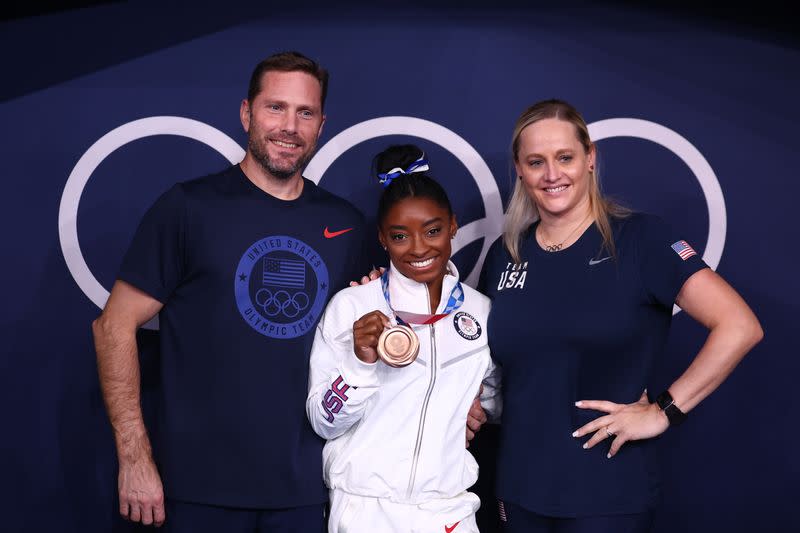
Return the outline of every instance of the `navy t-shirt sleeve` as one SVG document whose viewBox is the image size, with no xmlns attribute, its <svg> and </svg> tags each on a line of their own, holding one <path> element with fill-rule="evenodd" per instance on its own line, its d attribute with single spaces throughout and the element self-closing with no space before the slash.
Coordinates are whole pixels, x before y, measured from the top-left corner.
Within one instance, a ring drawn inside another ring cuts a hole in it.
<svg viewBox="0 0 800 533">
<path fill-rule="evenodd" d="M 334 293 L 349 286 L 349 282 L 358 281 L 370 272 L 370 261 L 368 257 L 365 244 L 368 239 L 365 236 L 365 220 L 363 215 L 359 210 L 354 210 L 354 215 L 351 220 L 353 230 L 352 234 L 351 245 L 348 246 L 347 253 L 343 255 L 343 263 L 341 285 L 337 284 L 331 285 Z"/>
<path fill-rule="evenodd" d="M 490 291 L 488 278 L 495 269 L 493 268 L 495 263 L 501 259 L 501 255 L 504 251 L 503 246 L 503 241 L 502 236 L 495 240 L 488 250 L 486 257 L 482 266 L 478 282 L 476 288 L 479 292 L 487 296 L 491 299 L 494 295 L 494 291 Z"/>
<path fill-rule="evenodd" d="M 186 205 L 184 192 L 180 185 L 175 185 L 156 200 L 143 217 L 137 229 L 130 246 L 123 259 L 118 278 L 140 289 L 164 304 L 184 276 L 185 229 Z"/>
<path fill-rule="evenodd" d="M 358 281 L 363 276 L 368 274 L 373 265 L 378 266 L 371 257 L 370 251 L 376 239 L 373 235 L 367 235 L 367 229 L 365 217 L 359 212 L 358 224 L 359 238 L 359 245 L 358 249 L 354 249 L 351 259 L 350 276 L 347 286 L 349 286 L 349 281 Z"/>
<path fill-rule="evenodd" d="M 676 298 L 687 279 L 697 271 L 708 267 L 699 254 L 683 236 L 659 217 L 651 216 L 643 216 L 643 223 L 637 240 L 640 258 L 641 277 L 648 296 L 666 307 L 672 307 Z"/>
</svg>

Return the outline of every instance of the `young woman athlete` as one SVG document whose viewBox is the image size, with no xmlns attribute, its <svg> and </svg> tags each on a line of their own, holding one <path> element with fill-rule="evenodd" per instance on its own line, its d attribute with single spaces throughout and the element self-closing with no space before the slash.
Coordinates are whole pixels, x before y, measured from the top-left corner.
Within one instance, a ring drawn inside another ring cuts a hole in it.
<svg viewBox="0 0 800 533">
<path fill-rule="evenodd" d="M 478 465 L 465 446 L 464 434 L 469 408 L 477 394 L 490 418 L 498 415 L 500 401 L 498 391 L 499 375 L 491 359 L 487 341 L 486 322 L 490 306 L 487 298 L 459 281 L 459 273 L 449 257 L 457 226 L 448 197 L 441 186 L 427 174 L 428 165 L 422 150 L 413 145 L 392 146 L 376 157 L 375 165 L 384 190 L 378 205 L 378 238 L 390 257 L 390 268 L 371 283 L 344 289 L 332 298 L 319 324 L 311 354 L 307 415 L 315 431 L 327 441 L 323 455 L 325 481 L 330 490 L 331 506 L 328 532 L 477 532 L 475 513 L 480 503 L 478 497 L 466 490 L 476 482 Z"/>
</svg>

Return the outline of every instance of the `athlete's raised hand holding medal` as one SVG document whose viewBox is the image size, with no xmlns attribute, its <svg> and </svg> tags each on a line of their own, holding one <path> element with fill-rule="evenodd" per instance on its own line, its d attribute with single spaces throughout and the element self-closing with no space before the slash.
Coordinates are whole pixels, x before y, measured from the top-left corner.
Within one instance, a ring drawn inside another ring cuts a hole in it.
<svg viewBox="0 0 800 533">
<path fill-rule="evenodd" d="M 361 361 L 371 364 L 377 362 L 379 356 L 377 350 L 378 340 L 381 335 L 387 328 L 392 327 L 388 317 L 380 311 L 376 310 L 369 313 L 363 316 L 353 324 L 353 338 L 354 352 Z"/>
<path fill-rule="evenodd" d="M 442 191 L 443 198 L 434 198 L 427 196 L 411 196 L 400 199 L 382 197 L 378 215 L 379 226 L 379 239 L 396 270 L 405 277 L 428 286 L 429 308 L 432 313 L 439 307 L 443 282 L 451 252 L 451 239 L 455 236 L 457 225 L 448 201 Z M 354 352 L 364 362 L 373 363 L 379 358 L 386 364 L 393 367 L 402 367 L 412 363 L 416 359 L 419 349 L 419 340 L 413 328 L 414 324 L 432 324 L 458 308 L 463 300 L 463 293 L 460 283 L 456 284 L 449 296 L 444 310 L 438 314 L 426 314 L 412 313 L 393 309 L 390 299 L 390 277 L 389 270 L 380 275 L 384 297 L 397 323 L 393 325 L 388 317 L 380 311 L 373 311 L 361 317 L 353 326 Z M 428 171 L 428 164 L 424 154 L 405 168 L 395 168 L 378 176 L 386 189 L 393 180 L 405 175 Z"/>
<path fill-rule="evenodd" d="M 353 326 L 354 338 L 354 353 L 363 361 L 367 363 L 373 363 L 380 359 L 389 366 L 398 367 L 406 366 L 415 360 L 419 350 L 419 341 L 415 333 L 409 326 L 403 325 L 392 326 L 388 318 L 380 311 L 374 311 L 361 317 Z"/>
</svg>

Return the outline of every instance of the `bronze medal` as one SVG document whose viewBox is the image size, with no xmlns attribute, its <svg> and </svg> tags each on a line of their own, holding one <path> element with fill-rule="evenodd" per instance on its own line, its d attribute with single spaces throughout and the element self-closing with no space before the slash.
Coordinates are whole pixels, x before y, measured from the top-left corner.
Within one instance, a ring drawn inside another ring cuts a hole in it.
<svg viewBox="0 0 800 533">
<path fill-rule="evenodd" d="M 406 366 L 415 360 L 419 351 L 419 339 L 410 327 L 403 325 L 397 325 L 397 326 L 384 330 L 378 339 L 377 352 L 380 358 L 388 365 L 394 367 L 401 367 Z"/>
</svg>

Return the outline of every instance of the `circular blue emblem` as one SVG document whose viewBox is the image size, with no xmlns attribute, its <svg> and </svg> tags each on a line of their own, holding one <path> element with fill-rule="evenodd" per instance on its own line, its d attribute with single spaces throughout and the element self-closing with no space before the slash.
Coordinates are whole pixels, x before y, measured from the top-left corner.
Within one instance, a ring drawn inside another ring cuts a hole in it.
<svg viewBox="0 0 800 533">
<path fill-rule="evenodd" d="M 457 312 L 453 318 L 456 331 L 464 338 L 468 340 L 474 340 L 481 336 L 482 329 L 477 320 L 471 315 L 465 312 Z"/>
<path fill-rule="evenodd" d="M 269 236 L 250 245 L 241 258 L 237 268 L 234 285 L 237 306 L 242 316 L 255 331 L 269 337 L 285 339 L 298 337 L 312 331 L 324 308 L 329 288 L 328 270 L 320 255 L 310 246 L 296 238 L 285 236 Z"/>
</svg>

